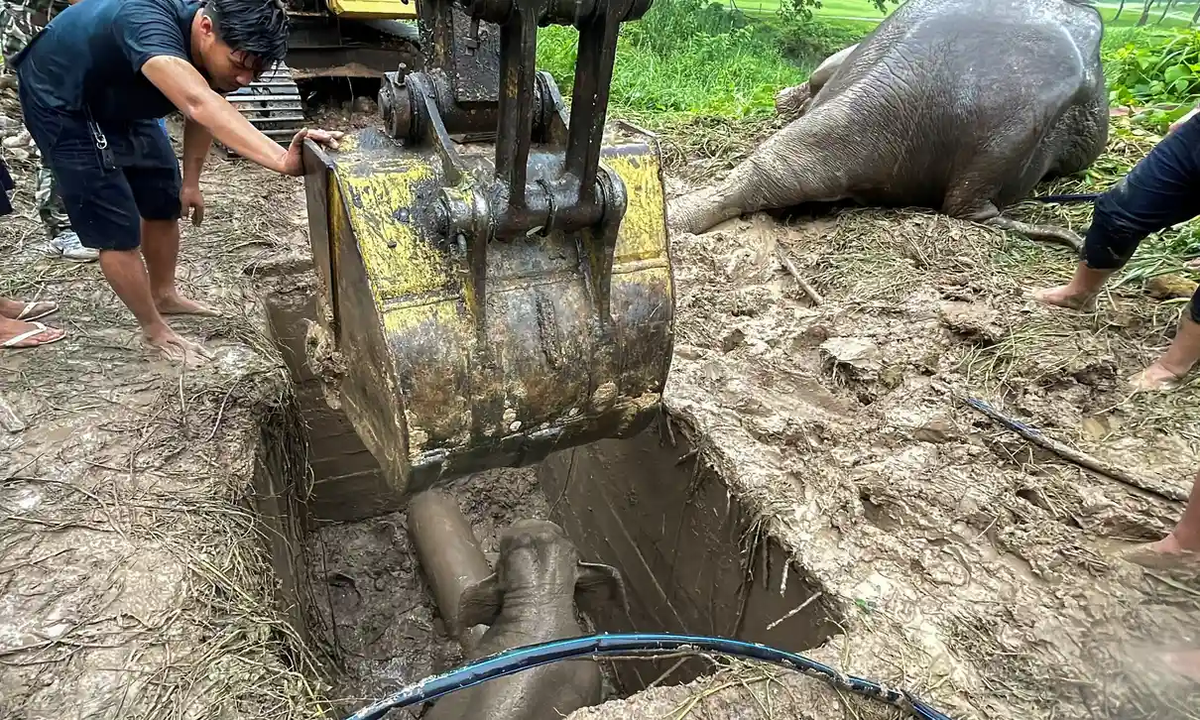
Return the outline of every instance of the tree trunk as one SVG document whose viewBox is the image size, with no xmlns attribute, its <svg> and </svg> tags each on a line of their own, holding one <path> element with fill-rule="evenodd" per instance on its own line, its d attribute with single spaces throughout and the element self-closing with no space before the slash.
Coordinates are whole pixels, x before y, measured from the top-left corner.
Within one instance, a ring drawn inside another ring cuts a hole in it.
<svg viewBox="0 0 1200 720">
<path fill-rule="evenodd" d="M 1200 22 L 1200 5 L 1198 5 L 1197 9 L 1191 20 L 1191 24 L 1194 25 Z"/>
<path fill-rule="evenodd" d="M 1158 20 L 1156 24 L 1161 25 L 1165 19 L 1167 15 L 1174 6 L 1177 0 L 1167 0 L 1164 5 L 1164 9 Z"/>
<path fill-rule="evenodd" d="M 1150 12 L 1155 0 L 1146 0 L 1140 17 L 1135 26 L 1141 27 L 1145 26 L 1149 18 Z"/>
<path fill-rule="evenodd" d="M 1119 5 L 1118 10 L 1113 19 L 1113 22 L 1118 21 L 1124 9 L 1126 0 L 1121 0 Z"/>
</svg>

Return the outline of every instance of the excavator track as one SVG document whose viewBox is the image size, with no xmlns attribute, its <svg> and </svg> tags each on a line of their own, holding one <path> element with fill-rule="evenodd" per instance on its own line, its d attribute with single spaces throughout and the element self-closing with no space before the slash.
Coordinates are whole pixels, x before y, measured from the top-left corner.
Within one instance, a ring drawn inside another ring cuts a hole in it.
<svg viewBox="0 0 1200 720">
<path fill-rule="evenodd" d="M 282 145 L 288 145 L 291 139 L 304 125 L 305 119 L 299 89 L 292 76 L 291 68 L 280 62 L 275 68 L 266 72 L 248 87 L 240 89 L 225 96 L 255 127 Z M 218 142 L 228 159 L 240 157 L 236 152 Z"/>
</svg>

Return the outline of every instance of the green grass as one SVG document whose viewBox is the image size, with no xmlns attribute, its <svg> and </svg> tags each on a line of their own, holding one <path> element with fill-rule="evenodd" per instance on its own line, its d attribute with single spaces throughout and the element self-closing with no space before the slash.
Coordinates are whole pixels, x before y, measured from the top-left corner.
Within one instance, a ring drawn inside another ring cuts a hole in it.
<svg viewBox="0 0 1200 720">
<path fill-rule="evenodd" d="M 881 19 L 887 15 L 879 11 L 870 0 L 823 0 L 821 8 L 814 9 L 814 16 L 827 20 L 855 18 L 867 19 L 876 18 Z M 1119 5 L 1118 0 L 1100 0 L 1096 5 L 1107 22 L 1114 26 L 1133 27 L 1141 16 L 1142 4 L 1137 0 L 1129 0 L 1124 10 L 1116 21 Z M 1195 4 L 1186 4 L 1173 9 L 1159 24 L 1162 8 L 1159 4 L 1151 9 L 1147 26 L 1166 28 L 1187 26 L 1196 8 Z M 763 16 L 777 13 L 781 5 L 781 0 L 728 0 L 729 4 L 748 14 Z M 888 13 L 897 6 L 889 4 Z"/>
<path fill-rule="evenodd" d="M 813 8 L 814 15 L 824 19 L 839 19 L 854 18 L 871 19 L 875 18 L 881 19 L 887 15 L 881 12 L 868 0 L 823 0 L 821 8 Z M 782 4 L 780 0 L 728 0 L 729 5 L 751 15 L 773 15 L 778 12 Z"/>
<path fill-rule="evenodd" d="M 777 32 L 769 25 L 748 22 L 726 11 L 722 5 L 707 5 L 702 0 L 657 0 L 642 20 L 622 27 L 609 100 L 616 114 L 661 116 L 712 115 L 736 119 L 768 115 L 773 112 L 774 94 L 780 89 L 804 81 L 813 64 L 786 57 Z M 538 65 L 551 73 L 565 94 L 571 90 L 578 33 L 572 28 L 553 26 L 539 32 Z"/>
<path fill-rule="evenodd" d="M 644 19 L 622 27 L 610 97 L 610 116 L 625 118 L 660 132 L 671 148 L 669 162 L 681 169 L 697 157 L 735 161 L 773 125 L 775 92 L 803 81 L 819 60 L 858 40 L 878 22 L 846 18 L 884 18 L 869 0 L 826 0 L 809 21 L 778 13 L 780 0 L 656 0 Z M 1117 24 L 1110 21 L 1116 13 L 1115 3 L 1105 0 L 1100 9 L 1109 21 L 1102 48 L 1107 76 L 1131 85 L 1112 87 L 1117 104 L 1153 104 L 1160 89 L 1187 105 L 1200 94 L 1200 34 L 1186 42 L 1197 52 L 1179 61 L 1180 28 L 1195 10 L 1195 5 L 1182 7 L 1183 18 L 1169 16 L 1160 26 L 1157 22 L 1161 10 L 1151 13 L 1147 27 L 1134 27 L 1142 6 L 1133 0 Z M 1070 191 L 1103 189 L 1117 180 L 1150 146 L 1144 130 L 1162 132 L 1176 111 L 1157 109 L 1131 126 L 1125 121 L 1113 132 L 1116 144 L 1125 148 L 1122 167 L 1095 167 L 1088 177 L 1064 181 L 1088 187 L 1063 187 Z M 538 65 L 552 74 L 565 95 L 570 96 L 578 34 L 572 28 L 548 27 L 539 32 Z M 1165 234 L 1130 265 L 1130 273 L 1157 272 L 1195 254 L 1196 236 L 1189 230 Z M 1187 87 L 1178 77 L 1185 65 L 1189 73 Z"/>
<path fill-rule="evenodd" d="M 772 113 L 774 94 L 780 89 L 803 81 L 812 67 L 829 54 L 858 40 L 875 26 L 873 21 L 844 19 L 884 17 L 870 0 L 825 0 L 810 22 L 786 18 L 778 12 L 781 0 L 656 0 L 644 18 L 622 27 L 610 100 L 614 114 L 639 118 L 721 117 L 733 119 L 760 118 Z M 1162 25 L 1157 24 L 1161 10 L 1152 10 L 1148 27 L 1133 27 L 1141 12 L 1140 1 L 1131 0 L 1118 24 L 1108 26 L 1103 49 L 1110 68 L 1112 55 L 1130 43 L 1155 45 L 1189 19 L 1196 6 L 1186 4 L 1168 16 Z M 573 28 L 555 26 L 542 29 L 539 35 L 538 65 L 551 72 L 565 94 L 570 92 L 578 35 Z M 1100 9 L 1110 18 L 1116 14 L 1116 1 L 1101 0 Z"/>
</svg>

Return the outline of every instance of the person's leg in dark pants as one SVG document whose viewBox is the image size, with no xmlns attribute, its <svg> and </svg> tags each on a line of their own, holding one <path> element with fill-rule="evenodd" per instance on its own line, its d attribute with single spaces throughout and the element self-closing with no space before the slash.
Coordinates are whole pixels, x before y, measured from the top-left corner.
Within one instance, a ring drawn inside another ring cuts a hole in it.
<svg viewBox="0 0 1200 720">
<path fill-rule="evenodd" d="M 1067 285 L 1036 291 L 1034 297 L 1047 304 L 1076 309 L 1091 309 L 1106 280 L 1128 262 L 1144 238 L 1200 214 L 1200 116 L 1168 135 L 1116 185 L 1096 200 L 1093 222 L 1087 233 L 1081 260 L 1071 281 Z M 1200 326 L 1189 316 L 1181 321 L 1175 341 L 1163 357 L 1130 380 L 1139 389 L 1163 389 L 1169 387 L 1190 370 L 1200 358 Z M 1193 298 L 1192 315 L 1198 317 L 1197 298 Z"/>
<path fill-rule="evenodd" d="M 124 170 L 105 160 L 86 122 L 82 118 L 40 106 L 35 100 L 22 96 L 22 109 L 27 126 L 59 182 L 61 195 L 72 224 L 84 246 L 98 249 L 100 266 L 111 287 L 136 318 L 145 341 L 173 361 L 193 362 L 207 354 L 202 347 L 179 336 L 166 324 L 155 303 L 147 270 L 140 250 L 141 223 L 135 196 Z"/>
</svg>

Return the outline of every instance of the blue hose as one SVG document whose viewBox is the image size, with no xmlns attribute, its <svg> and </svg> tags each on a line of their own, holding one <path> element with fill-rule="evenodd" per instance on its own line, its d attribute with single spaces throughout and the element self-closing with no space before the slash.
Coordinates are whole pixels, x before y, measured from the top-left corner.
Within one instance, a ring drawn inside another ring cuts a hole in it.
<svg viewBox="0 0 1200 720">
<path fill-rule="evenodd" d="M 390 697 L 358 711 L 345 720 L 378 720 L 392 709 L 414 705 L 491 680 L 543 665 L 578 657 L 675 652 L 679 650 L 705 651 L 768 662 L 820 677 L 836 687 L 884 702 L 906 711 L 921 720 L 952 720 L 945 715 L 905 691 L 891 689 L 867 680 L 843 674 L 833 668 L 800 655 L 758 644 L 718 637 L 660 634 L 631 633 L 585 636 L 516 648 L 482 658 L 457 669 L 419 681 L 402 689 Z"/>
</svg>

